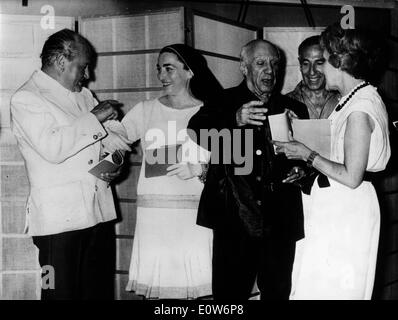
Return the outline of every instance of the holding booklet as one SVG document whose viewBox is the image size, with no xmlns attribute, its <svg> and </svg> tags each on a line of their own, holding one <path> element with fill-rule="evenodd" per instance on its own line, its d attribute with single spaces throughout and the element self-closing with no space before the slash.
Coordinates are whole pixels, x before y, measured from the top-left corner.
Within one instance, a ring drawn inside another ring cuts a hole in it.
<svg viewBox="0 0 398 320">
<path fill-rule="evenodd" d="M 102 179 L 101 173 L 111 173 L 115 172 L 123 165 L 124 161 L 124 156 L 122 151 L 118 150 L 113 153 L 109 154 L 96 165 L 88 171 L 88 172 L 92 174 L 100 179 Z"/>
<path fill-rule="evenodd" d="M 286 112 L 281 114 L 271 115 L 268 118 L 271 131 L 272 139 L 276 141 L 286 142 L 289 141 L 289 131 L 291 131 L 294 139 L 304 144 L 324 157 L 330 160 L 331 146 L 331 120 L 325 119 L 308 119 L 304 120 L 298 119 L 294 119 L 290 120 Z"/>
</svg>

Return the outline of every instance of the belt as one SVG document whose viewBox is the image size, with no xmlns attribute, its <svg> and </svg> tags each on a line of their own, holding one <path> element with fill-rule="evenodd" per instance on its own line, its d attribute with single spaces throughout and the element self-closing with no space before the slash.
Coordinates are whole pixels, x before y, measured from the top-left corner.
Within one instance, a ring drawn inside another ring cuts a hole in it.
<svg viewBox="0 0 398 320">
<path fill-rule="evenodd" d="M 310 195 L 311 193 L 311 189 L 314 183 L 315 179 L 317 179 L 318 187 L 323 188 L 330 187 L 330 183 L 328 177 L 325 175 L 317 171 L 312 171 L 308 176 L 303 178 L 303 182 L 300 183 L 303 193 Z M 370 172 L 365 172 L 363 179 L 363 181 L 365 181 L 372 182 L 376 177 L 376 173 Z"/>
</svg>

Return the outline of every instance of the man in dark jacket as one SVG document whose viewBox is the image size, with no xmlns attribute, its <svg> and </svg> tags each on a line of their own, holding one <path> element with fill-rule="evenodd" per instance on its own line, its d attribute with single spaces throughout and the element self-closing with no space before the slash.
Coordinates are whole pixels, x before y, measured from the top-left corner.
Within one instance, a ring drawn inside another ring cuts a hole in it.
<svg viewBox="0 0 398 320">
<path fill-rule="evenodd" d="M 283 113 L 288 108 L 301 118 L 309 118 L 306 106 L 274 91 L 281 57 L 279 50 L 270 42 L 263 40 L 253 40 L 242 48 L 240 68 L 245 78 L 239 86 L 225 90 L 220 98 L 210 105 L 202 107 L 198 113 L 191 118 L 188 128 L 192 129 L 195 137 L 200 137 L 200 129 L 228 129 L 232 131 L 241 130 L 241 137 L 245 137 L 245 132 L 251 131 L 253 139 L 232 142 L 232 148 L 250 143 L 253 166 L 249 174 L 242 175 L 236 174 L 236 169 L 242 166 L 232 159 L 232 164 L 222 158 L 219 163 L 214 163 L 214 155 L 221 156 L 226 147 L 225 141 L 216 148 L 204 139 L 200 139 L 200 144 L 212 151 L 212 157 L 200 203 L 197 224 L 214 229 L 213 256 L 213 294 L 215 299 L 249 299 L 256 279 L 262 299 L 288 299 L 291 287 L 291 275 L 295 251 L 295 242 L 304 237 L 301 193 L 298 187 L 285 181 L 291 181 L 295 176 L 292 170 L 296 163 L 289 160 L 283 155 L 275 155 L 271 139 L 270 129 L 267 115 Z"/>
</svg>

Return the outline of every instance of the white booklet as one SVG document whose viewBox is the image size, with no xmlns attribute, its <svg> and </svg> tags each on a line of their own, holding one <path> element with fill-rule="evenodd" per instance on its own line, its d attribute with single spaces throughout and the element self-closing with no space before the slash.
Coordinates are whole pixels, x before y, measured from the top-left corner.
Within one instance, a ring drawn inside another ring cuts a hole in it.
<svg viewBox="0 0 398 320">
<path fill-rule="evenodd" d="M 101 179 L 101 173 L 111 173 L 115 172 L 123 165 L 124 161 L 124 156 L 122 152 L 118 150 L 113 153 L 108 155 L 94 166 L 88 172 Z"/>
<path fill-rule="evenodd" d="M 289 141 L 289 130 L 292 131 L 294 139 L 304 144 L 309 148 L 317 152 L 322 156 L 330 160 L 331 146 L 331 120 L 325 119 L 307 119 L 303 120 L 299 119 L 294 119 L 291 123 L 286 113 L 281 113 L 283 114 L 271 115 L 268 117 L 270 125 L 272 140 L 285 142 Z"/>
</svg>

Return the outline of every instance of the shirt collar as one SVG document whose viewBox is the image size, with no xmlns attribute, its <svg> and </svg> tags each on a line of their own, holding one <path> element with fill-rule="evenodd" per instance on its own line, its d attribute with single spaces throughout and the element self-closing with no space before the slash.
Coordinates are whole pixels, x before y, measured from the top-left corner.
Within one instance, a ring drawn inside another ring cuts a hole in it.
<svg viewBox="0 0 398 320">
<path fill-rule="evenodd" d="M 57 95 L 62 95 L 70 97 L 73 97 L 73 92 L 67 89 L 63 86 L 57 81 L 41 70 L 36 70 L 37 74 L 40 78 L 45 88 L 50 91 Z"/>
</svg>

